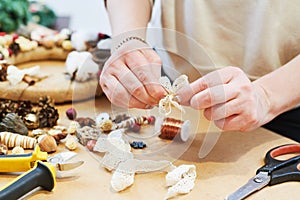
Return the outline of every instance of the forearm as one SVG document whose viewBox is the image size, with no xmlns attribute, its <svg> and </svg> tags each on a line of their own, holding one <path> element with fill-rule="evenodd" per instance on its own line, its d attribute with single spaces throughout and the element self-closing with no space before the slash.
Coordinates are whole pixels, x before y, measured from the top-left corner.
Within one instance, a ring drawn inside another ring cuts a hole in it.
<svg viewBox="0 0 300 200">
<path fill-rule="evenodd" d="M 151 6 L 150 0 L 108 0 L 107 3 L 107 9 L 111 26 L 112 31 L 112 35 L 113 37 L 127 32 L 130 31 L 138 29 L 144 29 L 146 28 L 151 16 L 152 4 Z M 143 32 L 141 33 L 137 33 L 140 34 L 144 34 Z"/>
<path fill-rule="evenodd" d="M 285 65 L 276 70 L 271 73 L 266 75 L 259 79 L 253 82 L 263 88 L 267 97 L 269 101 L 270 108 L 269 113 L 269 117 L 273 118 L 274 117 L 284 112 L 297 106 L 300 102 L 300 55 L 299 55 Z"/>
</svg>

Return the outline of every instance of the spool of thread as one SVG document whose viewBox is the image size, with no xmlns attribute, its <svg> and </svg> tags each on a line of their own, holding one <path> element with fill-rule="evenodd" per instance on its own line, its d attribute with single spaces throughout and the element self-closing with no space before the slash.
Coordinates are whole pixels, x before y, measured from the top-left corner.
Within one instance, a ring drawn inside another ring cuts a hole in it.
<svg viewBox="0 0 300 200">
<path fill-rule="evenodd" d="M 185 142 L 188 140 L 190 132 L 190 121 L 188 120 L 184 121 L 172 118 L 166 118 L 163 120 L 157 120 L 156 129 L 158 128 L 160 129 L 160 133 L 159 137 L 163 139 L 173 140 L 175 137 L 184 142 Z"/>
</svg>

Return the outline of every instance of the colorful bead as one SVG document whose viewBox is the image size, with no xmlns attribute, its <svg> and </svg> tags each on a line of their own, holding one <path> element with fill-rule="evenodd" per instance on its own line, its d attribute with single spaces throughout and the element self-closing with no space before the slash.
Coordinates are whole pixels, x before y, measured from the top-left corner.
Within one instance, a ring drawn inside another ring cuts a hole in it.
<svg viewBox="0 0 300 200">
<path fill-rule="evenodd" d="M 146 147 L 146 144 L 142 141 L 132 141 L 134 142 L 130 143 L 130 146 L 135 149 L 142 149 Z"/>
</svg>

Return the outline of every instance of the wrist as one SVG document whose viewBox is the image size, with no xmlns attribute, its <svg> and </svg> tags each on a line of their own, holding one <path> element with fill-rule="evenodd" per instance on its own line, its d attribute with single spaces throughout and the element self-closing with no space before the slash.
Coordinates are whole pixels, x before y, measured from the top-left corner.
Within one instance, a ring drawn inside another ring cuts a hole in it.
<svg viewBox="0 0 300 200">
<path fill-rule="evenodd" d="M 114 36 L 112 39 L 111 53 L 113 53 L 120 49 L 129 43 L 134 42 L 139 42 L 144 48 L 145 44 L 147 46 L 149 46 L 145 39 L 146 37 L 146 30 L 144 29 L 137 29 L 139 30 L 130 31 Z M 139 47 L 138 45 L 137 47 Z"/>
</svg>

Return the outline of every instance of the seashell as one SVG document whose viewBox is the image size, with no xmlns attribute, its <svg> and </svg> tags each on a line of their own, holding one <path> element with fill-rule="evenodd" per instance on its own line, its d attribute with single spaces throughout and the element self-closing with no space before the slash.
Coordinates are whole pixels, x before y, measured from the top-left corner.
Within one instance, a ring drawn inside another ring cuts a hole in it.
<svg viewBox="0 0 300 200">
<path fill-rule="evenodd" d="M 7 155 L 8 153 L 8 149 L 6 145 L 0 143 L 0 155 Z"/>
<path fill-rule="evenodd" d="M 36 114 L 31 113 L 27 114 L 24 118 L 24 122 L 28 129 L 35 129 L 39 127 L 39 120 Z"/>
<path fill-rule="evenodd" d="M 40 147 L 41 151 L 48 152 L 48 153 L 55 152 L 57 149 L 57 144 L 55 138 L 53 136 L 46 134 L 47 135 L 43 135 L 38 138 L 38 143 Z"/>
<path fill-rule="evenodd" d="M 6 145 L 8 148 L 12 148 L 16 146 L 20 146 L 24 148 L 25 149 L 33 149 L 37 141 L 35 138 L 33 138 L 26 136 L 15 133 L 7 132 L 0 132 L 0 141 L 1 143 Z"/>
<path fill-rule="evenodd" d="M 4 117 L 1 123 L 0 121 L 0 132 L 7 131 L 5 132 L 9 132 L 18 133 L 22 135 L 26 135 L 28 134 L 28 130 L 24 123 L 19 116 L 15 113 L 8 113 L 7 115 L 6 113 L 5 119 Z"/>
<path fill-rule="evenodd" d="M 25 152 L 23 148 L 19 146 L 17 146 L 12 149 L 12 154 L 24 154 L 24 152 Z"/>
</svg>

